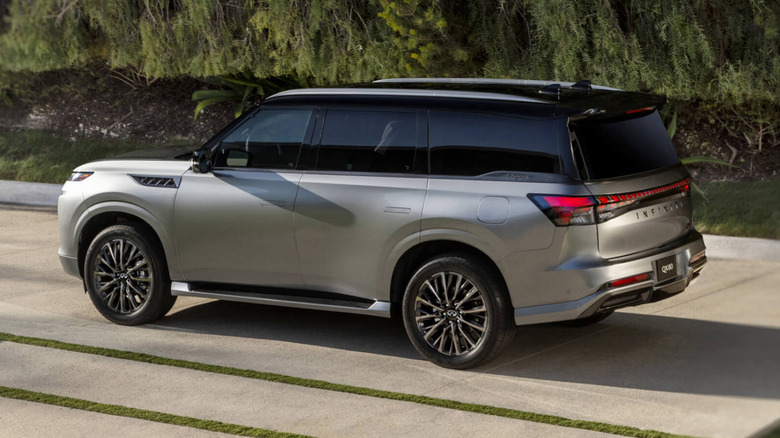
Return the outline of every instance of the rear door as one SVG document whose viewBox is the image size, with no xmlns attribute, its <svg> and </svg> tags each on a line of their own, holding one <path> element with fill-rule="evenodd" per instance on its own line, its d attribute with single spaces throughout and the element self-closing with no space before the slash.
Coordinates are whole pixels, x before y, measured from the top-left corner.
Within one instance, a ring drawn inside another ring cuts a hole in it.
<svg viewBox="0 0 780 438">
<path fill-rule="evenodd" d="M 661 246 L 686 234 L 691 228 L 692 207 L 690 195 L 690 182 L 688 172 L 680 162 L 657 111 L 614 119 L 586 119 L 572 122 L 571 126 L 574 136 L 574 155 L 586 186 L 598 201 L 597 213 L 599 250 L 603 257 L 610 258 L 628 255 Z"/>
<path fill-rule="evenodd" d="M 423 163 L 425 120 L 418 111 L 353 109 L 331 109 L 326 112 L 314 169 L 303 174 L 295 206 L 295 233 L 302 275 L 308 288 L 370 299 L 388 300 L 389 290 L 379 286 L 388 259 L 403 245 L 411 245 L 419 240 L 421 214 L 427 186 L 427 172 L 417 172 Z"/>
</svg>

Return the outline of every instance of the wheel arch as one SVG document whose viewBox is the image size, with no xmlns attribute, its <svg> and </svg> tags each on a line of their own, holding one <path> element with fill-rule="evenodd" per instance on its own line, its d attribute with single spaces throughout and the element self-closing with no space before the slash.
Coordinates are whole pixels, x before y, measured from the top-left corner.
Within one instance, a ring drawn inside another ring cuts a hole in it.
<svg viewBox="0 0 780 438">
<path fill-rule="evenodd" d="M 474 246 L 460 241 L 444 239 L 439 239 L 422 242 L 407 250 L 397 261 L 392 274 L 390 288 L 390 299 L 392 306 L 391 313 L 393 317 L 400 315 L 400 306 L 409 279 L 424 262 L 436 256 L 448 253 L 466 253 L 483 263 L 506 289 L 506 282 L 496 263 L 483 251 Z"/>
<path fill-rule="evenodd" d="M 82 215 L 77 226 L 77 257 L 80 277 L 84 278 L 84 262 L 89 245 L 98 233 L 110 226 L 118 224 L 135 224 L 148 230 L 162 249 L 169 275 L 174 278 L 174 270 L 178 265 L 173 256 L 173 243 L 169 238 L 162 225 L 152 214 L 140 207 L 130 204 L 112 202 L 98 204 L 90 208 Z"/>
</svg>

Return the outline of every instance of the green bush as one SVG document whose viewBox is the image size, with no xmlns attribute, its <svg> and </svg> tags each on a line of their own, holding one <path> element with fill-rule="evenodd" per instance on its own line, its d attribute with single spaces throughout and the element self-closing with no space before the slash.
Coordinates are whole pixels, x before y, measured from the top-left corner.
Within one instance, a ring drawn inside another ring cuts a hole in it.
<svg viewBox="0 0 780 438">
<path fill-rule="evenodd" d="M 661 0 L 653 2 L 554 0 L 398 0 L 217 0 L 160 0 L 108 2 L 103 0 L 10 0 L 0 7 L 0 69 L 36 72 L 86 66 L 96 61 L 107 62 L 113 69 L 127 68 L 149 77 L 203 77 L 241 75 L 258 78 L 287 76 L 311 78 L 314 84 L 367 81 L 379 77 L 416 75 L 425 76 L 476 76 L 545 78 L 555 80 L 591 79 L 595 83 L 664 94 L 676 100 L 702 100 L 734 105 L 756 102 L 780 103 L 780 2 L 772 0 Z"/>
</svg>

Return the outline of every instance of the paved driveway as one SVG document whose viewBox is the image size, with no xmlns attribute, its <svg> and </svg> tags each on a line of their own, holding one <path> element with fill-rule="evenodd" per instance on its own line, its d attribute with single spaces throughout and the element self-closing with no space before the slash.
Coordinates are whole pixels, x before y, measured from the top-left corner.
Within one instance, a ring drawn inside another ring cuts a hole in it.
<svg viewBox="0 0 780 438">
<path fill-rule="evenodd" d="M 143 327 L 122 327 L 108 323 L 94 310 L 79 281 L 62 273 L 57 257 L 56 216 L 50 211 L 0 207 L 0 332 L 129 351 L 396 392 L 415 394 L 565 417 L 696 436 L 749 436 L 780 419 L 780 263 L 751 260 L 711 259 L 700 278 L 683 294 L 663 302 L 618 312 L 601 324 L 578 329 L 549 325 L 519 327 L 513 345 L 499 360 L 474 371 L 456 371 L 439 368 L 418 357 L 398 322 L 370 317 L 181 298 L 166 319 Z M 136 362 L 0 341 L 0 386 L 17 388 L 192 417 L 317 436 L 594 436 L 600 433 L 403 402 Z M 153 423 L 0 398 L 0 424 L 9 425 L 11 435 L 49 435 L 52 420 L 65 426 L 54 430 L 79 436 L 117 422 L 117 434 L 187 435 L 188 428 Z"/>
</svg>

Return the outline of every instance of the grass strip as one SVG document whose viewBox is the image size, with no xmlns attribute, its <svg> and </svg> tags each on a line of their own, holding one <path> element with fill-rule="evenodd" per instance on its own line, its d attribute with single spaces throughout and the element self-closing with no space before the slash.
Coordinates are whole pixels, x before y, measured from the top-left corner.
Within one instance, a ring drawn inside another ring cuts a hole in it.
<svg viewBox="0 0 780 438">
<path fill-rule="evenodd" d="M 780 199 L 780 179 L 774 179 L 762 181 L 715 182 L 700 184 L 700 188 L 704 192 L 706 199 L 697 192 L 693 191 L 693 221 L 697 229 L 704 233 L 733 236 L 780 239 L 780 204 L 776 201 Z"/>
<path fill-rule="evenodd" d="M 104 414 L 138 419 L 217 432 L 225 433 L 239 436 L 273 438 L 283 438 L 306 437 L 305 435 L 292 434 L 245 426 L 170 414 L 154 411 L 133 408 L 124 406 L 100 403 L 87 400 L 31 391 L 22 389 L 0 386 L 0 397 L 58 406 Z"/>
<path fill-rule="evenodd" d="M 442 408 L 572 428 L 595 431 L 630 437 L 649 438 L 681 438 L 684 436 L 657 431 L 599 422 L 569 419 L 562 417 L 452 400 L 334 383 L 320 380 L 295 377 L 273 373 L 168 358 L 141 353 L 69 343 L 53 340 L 20 336 L 0 332 L 0 340 L 29 345 L 50 348 L 114 358 L 234 376 L 311 388 L 359 395 L 397 401 L 402 401 Z"/>
</svg>

